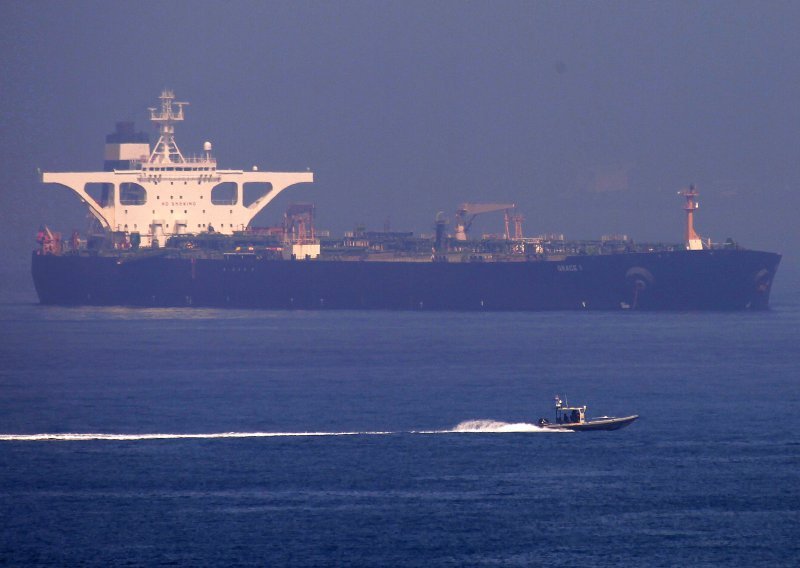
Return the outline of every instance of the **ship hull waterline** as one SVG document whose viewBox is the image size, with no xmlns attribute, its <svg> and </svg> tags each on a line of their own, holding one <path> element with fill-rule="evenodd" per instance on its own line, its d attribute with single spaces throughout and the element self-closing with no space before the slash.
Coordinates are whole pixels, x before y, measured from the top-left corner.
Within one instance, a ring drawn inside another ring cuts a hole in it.
<svg viewBox="0 0 800 568">
<path fill-rule="evenodd" d="M 566 257 L 557 261 L 491 262 L 409 262 L 263 259 L 254 254 L 230 255 L 220 258 L 122 253 L 115 255 L 62 254 L 54 255 L 32 254 L 32 276 L 41 303 L 48 305 L 77 305 L 291 309 L 360 309 L 498 311 L 577 310 L 768 310 L 771 286 L 781 258 L 778 254 L 758 251 L 722 250 L 678 251 Z"/>
</svg>

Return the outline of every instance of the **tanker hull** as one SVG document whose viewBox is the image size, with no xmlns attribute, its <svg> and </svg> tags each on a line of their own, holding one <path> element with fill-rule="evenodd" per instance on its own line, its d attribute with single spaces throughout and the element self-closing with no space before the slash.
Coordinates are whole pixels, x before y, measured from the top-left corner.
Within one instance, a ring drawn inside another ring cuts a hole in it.
<svg viewBox="0 0 800 568">
<path fill-rule="evenodd" d="M 571 256 L 562 259 L 509 262 L 444 262 L 305 260 L 262 259 L 253 254 L 229 254 L 222 258 L 151 256 L 134 253 L 107 255 L 66 254 L 60 255 L 32 254 L 32 274 L 41 304 L 68 305 L 104 305 L 178 307 L 182 306 L 279 309 L 358 309 L 506 311 L 569 310 L 767 310 L 771 285 L 781 258 L 778 254 L 757 251 L 721 250 L 677 251 Z"/>
</svg>

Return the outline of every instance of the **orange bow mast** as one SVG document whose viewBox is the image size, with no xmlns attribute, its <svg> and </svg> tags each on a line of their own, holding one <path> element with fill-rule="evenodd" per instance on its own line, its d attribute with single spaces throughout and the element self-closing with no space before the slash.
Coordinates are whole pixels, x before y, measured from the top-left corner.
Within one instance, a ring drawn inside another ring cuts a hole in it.
<svg viewBox="0 0 800 568">
<path fill-rule="evenodd" d="M 694 229 L 694 212 L 700 207 L 696 199 L 699 194 L 694 185 L 690 185 L 688 189 L 680 191 L 679 194 L 686 198 L 686 202 L 684 208 L 687 214 L 687 220 L 685 236 L 685 245 L 688 250 L 702 250 L 703 246 L 701 238 Z"/>
</svg>

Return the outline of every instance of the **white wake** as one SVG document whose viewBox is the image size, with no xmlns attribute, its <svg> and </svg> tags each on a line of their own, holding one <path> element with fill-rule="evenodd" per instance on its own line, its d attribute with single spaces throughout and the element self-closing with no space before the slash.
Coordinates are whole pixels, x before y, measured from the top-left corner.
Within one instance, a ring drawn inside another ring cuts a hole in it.
<svg viewBox="0 0 800 568">
<path fill-rule="evenodd" d="M 373 435 L 388 435 L 394 432 L 366 432 L 237 432 L 188 434 L 172 433 L 130 434 L 102 433 L 52 433 L 30 434 L 0 434 L 0 441 L 79 441 L 102 440 L 128 441 L 145 440 L 196 439 L 241 438 L 282 437 L 342 436 Z"/>
<path fill-rule="evenodd" d="M 555 430 L 545 429 L 533 424 L 527 423 L 509 423 L 488 419 L 480 419 L 476 420 L 470 420 L 459 423 L 451 432 L 480 433 L 505 433 L 528 432 L 552 432 Z"/>
<path fill-rule="evenodd" d="M 120 441 L 198 439 L 248 438 L 346 436 L 373 436 L 407 434 L 448 434 L 471 433 L 514 433 L 559 432 L 558 430 L 544 429 L 530 423 L 509 423 L 487 419 L 463 421 L 451 429 L 443 430 L 395 431 L 304 432 L 233 432 L 211 433 L 153 433 L 133 434 L 111 433 L 48 433 L 26 434 L 0 434 L 0 441 L 92 441 L 97 440 Z"/>
</svg>

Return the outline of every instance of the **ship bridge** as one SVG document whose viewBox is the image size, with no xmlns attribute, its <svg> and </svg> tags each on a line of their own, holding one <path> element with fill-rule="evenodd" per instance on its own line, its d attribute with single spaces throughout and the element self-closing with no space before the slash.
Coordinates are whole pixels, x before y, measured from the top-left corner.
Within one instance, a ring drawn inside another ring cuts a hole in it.
<svg viewBox="0 0 800 568">
<path fill-rule="evenodd" d="M 45 183 L 61 184 L 77 194 L 105 230 L 139 235 L 142 246 L 162 246 L 171 235 L 213 232 L 228 234 L 248 228 L 253 218 L 285 189 L 295 184 L 313 182 L 313 172 L 276 172 L 252 170 L 218 169 L 210 142 L 205 142 L 201 156 L 184 157 L 174 140 L 174 124 L 184 120 L 184 108 L 188 103 L 175 101 L 172 91 L 164 90 L 160 97 L 161 107 L 150 109 L 150 120 L 159 127 L 159 140 L 152 149 L 139 138 L 117 140 L 106 146 L 106 164 L 127 164 L 127 168 L 113 167 L 108 171 L 90 172 L 44 172 L 41 179 Z"/>
</svg>

